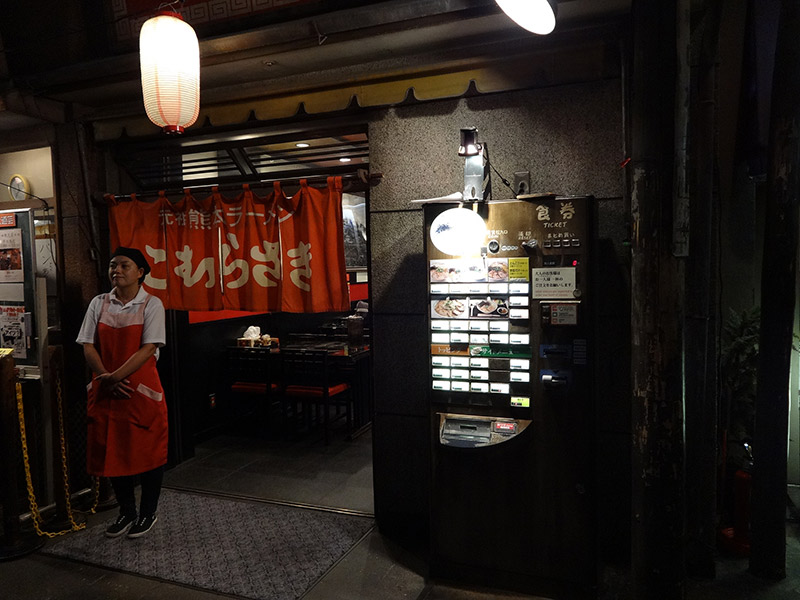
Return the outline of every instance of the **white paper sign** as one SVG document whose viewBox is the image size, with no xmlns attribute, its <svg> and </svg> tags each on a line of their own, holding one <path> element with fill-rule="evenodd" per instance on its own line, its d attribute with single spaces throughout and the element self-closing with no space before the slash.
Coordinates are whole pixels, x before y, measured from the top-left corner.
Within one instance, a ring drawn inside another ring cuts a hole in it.
<svg viewBox="0 0 800 600">
<path fill-rule="evenodd" d="M 563 267 L 561 268 L 536 268 L 532 269 L 533 288 L 532 294 L 533 298 L 544 299 L 557 299 L 574 298 L 574 292 L 576 288 L 576 269 L 573 267 Z"/>
</svg>

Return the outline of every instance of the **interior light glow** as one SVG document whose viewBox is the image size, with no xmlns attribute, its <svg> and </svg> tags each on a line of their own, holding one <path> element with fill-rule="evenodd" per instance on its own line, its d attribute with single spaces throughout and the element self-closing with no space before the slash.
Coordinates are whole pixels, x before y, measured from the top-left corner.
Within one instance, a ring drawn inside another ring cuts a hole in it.
<svg viewBox="0 0 800 600">
<path fill-rule="evenodd" d="M 303 142 L 298 142 L 300 143 L 296 143 L 296 147 L 299 148 L 307 148 L 311 145 L 310 144 Z"/>
<path fill-rule="evenodd" d="M 350 162 L 351 160 L 351 159 L 347 157 L 343 157 L 339 159 L 340 162 L 345 163 Z"/>
<path fill-rule="evenodd" d="M 495 0 L 502 10 L 521 27 L 535 34 L 546 35 L 552 32 L 556 26 L 557 6 L 556 0 Z"/>
</svg>

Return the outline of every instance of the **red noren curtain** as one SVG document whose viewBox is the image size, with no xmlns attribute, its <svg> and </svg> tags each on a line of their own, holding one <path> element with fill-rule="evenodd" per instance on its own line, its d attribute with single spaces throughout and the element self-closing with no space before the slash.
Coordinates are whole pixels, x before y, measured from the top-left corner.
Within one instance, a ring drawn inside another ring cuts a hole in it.
<svg viewBox="0 0 800 600">
<path fill-rule="evenodd" d="M 123 246 L 138 248 L 148 257 L 152 270 L 143 283 L 146 289 L 161 299 L 166 308 L 186 310 L 219 310 L 307 312 L 345 311 L 350 308 L 346 279 L 341 201 L 342 186 L 340 177 L 329 177 L 326 187 L 314 188 L 301 179 L 300 190 L 292 197 L 286 196 L 279 183 L 275 183 L 272 192 L 261 198 L 246 186 L 236 198 L 224 198 L 215 187 L 210 197 L 197 201 L 188 189 L 179 201 L 170 201 L 162 191 L 155 202 L 142 202 L 132 195 L 131 201 L 112 200 L 109 209 L 110 240 L 112 248 Z"/>
</svg>

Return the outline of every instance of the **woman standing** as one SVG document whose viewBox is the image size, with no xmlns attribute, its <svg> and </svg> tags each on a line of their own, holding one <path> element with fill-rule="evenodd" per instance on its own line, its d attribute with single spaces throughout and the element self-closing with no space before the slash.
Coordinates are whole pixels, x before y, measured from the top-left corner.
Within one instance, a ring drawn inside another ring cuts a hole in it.
<svg viewBox="0 0 800 600">
<path fill-rule="evenodd" d="M 106 536 L 117 537 L 127 532 L 129 538 L 136 538 L 148 533 L 158 519 L 156 513 L 167 456 L 167 409 L 156 365 L 159 348 L 165 345 L 165 314 L 161 301 L 144 290 L 140 285 L 151 268 L 139 249 L 120 247 L 113 252 L 109 267 L 109 276 L 113 287 L 112 292 L 96 296 L 89 305 L 77 341 L 83 345 L 85 358 L 93 374 L 93 379 L 88 389 L 87 419 L 88 423 L 87 471 L 92 475 L 109 477 L 120 506 L 119 516 L 106 529 Z M 141 502 L 137 513 L 134 492 L 137 475 L 141 484 Z"/>
</svg>

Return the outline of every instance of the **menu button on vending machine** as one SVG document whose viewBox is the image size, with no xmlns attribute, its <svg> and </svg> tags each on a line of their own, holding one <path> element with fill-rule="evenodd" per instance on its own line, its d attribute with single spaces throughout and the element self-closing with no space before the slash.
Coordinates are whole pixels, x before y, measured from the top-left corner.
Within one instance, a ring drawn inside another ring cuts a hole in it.
<svg viewBox="0 0 800 600">
<path fill-rule="evenodd" d="M 508 394 L 510 389 L 509 383 L 490 382 L 490 392 L 496 394 Z"/>
</svg>

